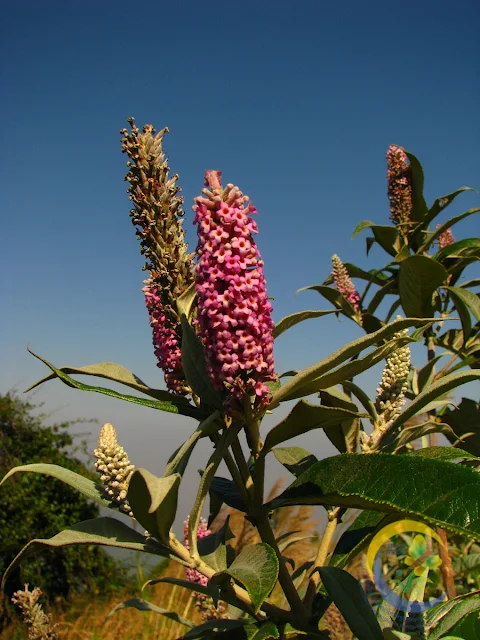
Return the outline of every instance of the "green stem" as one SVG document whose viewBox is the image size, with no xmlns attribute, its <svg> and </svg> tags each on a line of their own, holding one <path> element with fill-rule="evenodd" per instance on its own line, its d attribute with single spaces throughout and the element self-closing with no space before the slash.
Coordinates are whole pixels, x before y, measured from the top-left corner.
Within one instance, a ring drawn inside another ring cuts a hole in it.
<svg viewBox="0 0 480 640">
<path fill-rule="evenodd" d="M 310 609 L 311 609 L 319 582 L 320 582 L 320 575 L 317 569 L 325 565 L 328 554 L 335 531 L 339 521 L 339 515 L 342 508 L 338 507 L 328 513 L 328 522 L 318 549 L 317 555 L 309 577 L 309 582 L 305 598 L 305 605 Z"/>
</svg>

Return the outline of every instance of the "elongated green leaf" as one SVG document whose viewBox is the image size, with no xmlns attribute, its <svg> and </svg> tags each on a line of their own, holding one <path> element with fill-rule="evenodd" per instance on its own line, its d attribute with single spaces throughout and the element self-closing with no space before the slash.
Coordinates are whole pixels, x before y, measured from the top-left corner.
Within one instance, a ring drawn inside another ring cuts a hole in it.
<svg viewBox="0 0 480 640">
<path fill-rule="evenodd" d="M 292 504 L 315 504 L 367 509 L 373 511 L 408 514 L 455 532 L 464 534 L 475 539 L 480 539 L 480 474 L 470 468 L 441 461 L 414 456 L 381 454 L 343 454 L 317 462 L 311 466 L 284 492 L 265 507 L 269 509 Z M 452 504 L 456 505 L 455 509 L 450 508 Z"/>
<path fill-rule="evenodd" d="M 155 541 L 148 539 L 119 520 L 108 517 L 101 517 L 82 522 L 62 531 L 49 539 L 34 539 L 27 544 L 14 559 L 7 569 L 3 577 L 1 587 L 3 591 L 6 579 L 10 573 L 26 556 L 40 551 L 47 547 L 53 548 L 74 545 L 100 545 L 150 553 L 156 555 L 167 557 L 171 555 L 168 549 Z"/>
<path fill-rule="evenodd" d="M 235 483 L 231 480 L 219 477 L 214 477 L 210 485 L 209 491 L 211 496 L 215 495 L 217 499 L 231 507 L 244 512 L 247 512 L 247 508 L 243 500 Z"/>
<path fill-rule="evenodd" d="M 399 292 L 397 290 L 397 285 L 396 281 L 392 279 L 392 280 L 386 282 L 375 294 L 368 305 L 366 313 L 374 317 L 373 315 L 380 304 L 383 300 L 386 295 L 394 295 Z"/>
<path fill-rule="evenodd" d="M 320 317 L 337 312 L 334 310 L 319 311 L 313 310 L 307 310 L 294 313 L 285 317 L 276 324 L 273 333 L 273 337 L 276 339 L 283 333 L 292 327 L 306 320 Z"/>
<path fill-rule="evenodd" d="M 177 505 L 178 491 L 181 479 L 180 474 L 175 474 L 160 479 L 145 469 L 136 469 L 131 477 L 128 489 L 127 498 L 136 519 L 150 533 L 168 545 L 170 529 L 175 518 Z"/>
<path fill-rule="evenodd" d="M 383 634 L 373 611 L 359 582 L 347 572 L 335 567 L 320 567 L 319 571 L 326 590 L 345 619 L 351 630 L 359 640 L 383 640 Z"/>
<path fill-rule="evenodd" d="M 433 232 L 427 236 L 426 240 L 419 249 L 417 253 L 422 253 L 428 250 L 428 249 L 439 236 L 455 224 L 460 221 L 480 211 L 480 208 L 473 208 L 459 215 L 452 217 Z"/>
<path fill-rule="evenodd" d="M 17 473 L 23 472 L 38 473 L 55 478 L 70 486 L 87 498 L 92 500 L 101 506 L 110 508 L 118 511 L 119 505 L 111 500 L 103 486 L 70 470 L 57 465 L 40 463 L 17 466 L 9 471 L 0 482 L 0 486 L 10 477 Z"/>
<path fill-rule="evenodd" d="M 425 228 L 428 228 L 428 225 L 434 220 L 437 215 L 453 202 L 456 197 L 460 194 L 466 191 L 476 191 L 476 189 L 464 186 L 455 191 L 451 193 L 436 199 L 432 206 L 429 210 L 425 218 L 424 225 Z"/>
<path fill-rule="evenodd" d="M 167 610 L 149 602 L 139 598 L 131 598 L 119 604 L 112 609 L 107 616 L 107 619 L 120 610 L 127 608 L 134 608 L 138 610 L 156 613 L 185 626 L 190 628 L 194 628 L 194 624 L 189 620 L 172 611 Z"/>
<path fill-rule="evenodd" d="M 336 385 L 341 384 L 365 371 L 386 358 L 394 351 L 412 341 L 413 335 L 411 338 L 403 337 L 389 342 L 368 353 L 362 358 L 355 359 L 340 366 L 332 371 L 321 376 L 285 395 L 284 400 L 290 400 L 305 396 L 335 387 Z"/>
<path fill-rule="evenodd" d="M 476 249 L 480 248 L 480 238 L 469 238 L 458 241 L 446 246 L 435 254 L 434 259 L 440 262 L 442 262 L 447 258 L 451 256 L 457 256 L 461 255 L 464 250 L 472 249 Z M 464 284 L 459 286 L 465 286 L 465 282 Z"/>
<path fill-rule="evenodd" d="M 262 455 L 265 455 L 275 446 L 290 439 L 314 429 L 321 428 L 325 428 L 339 425 L 347 420 L 362 415 L 345 409 L 327 407 L 319 405 L 314 405 L 304 400 L 300 400 L 284 420 L 283 420 L 268 433 L 264 446 L 262 450 Z"/>
<path fill-rule="evenodd" d="M 402 450 L 407 444 L 432 433 L 442 433 L 450 439 L 453 445 L 457 440 L 455 434 L 449 425 L 435 420 L 430 420 L 421 424 L 402 428 L 397 434 L 392 434 L 392 438 L 386 437 L 382 444 L 382 452 L 392 452 L 396 453 Z"/>
<path fill-rule="evenodd" d="M 245 621 L 239 620 L 218 619 L 206 622 L 189 631 L 175 640 L 211 640 L 215 638 L 220 638 L 225 636 L 222 632 L 228 633 L 228 636 L 233 640 L 239 636 L 233 635 L 236 631 L 241 631 L 245 624 Z"/>
<path fill-rule="evenodd" d="M 194 310 L 197 296 L 195 285 L 194 281 L 176 300 L 177 305 L 177 309 L 180 316 L 185 315 L 188 321 L 190 322 L 192 315 L 192 311 Z"/>
<path fill-rule="evenodd" d="M 360 233 L 365 229 L 371 228 L 375 223 L 372 222 L 368 220 L 362 220 L 356 227 L 351 238 L 352 239 L 353 239 Z"/>
<path fill-rule="evenodd" d="M 325 428 L 324 431 L 329 440 L 337 449 L 340 453 L 356 451 L 358 444 L 360 421 L 359 417 L 347 419 L 338 426 L 330 426 Z M 319 393 L 323 406 L 352 411 L 358 413 L 358 408 L 348 395 L 337 386 L 322 389 Z M 357 414 L 361 416 L 368 414 Z"/>
<path fill-rule="evenodd" d="M 378 417 L 374 404 L 369 397 L 359 386 L 348 380 L 343 383 L 344 388 L 350 391 L 360 402 L 369 415 L 374 424 Z"/>
<path fill-rule="evenodd" d="M 276 583 L 278 575 L 278 560 L 274 551 L 267 543 L 260 543 L 260 544 L 248 546 L 242 550 L 230 567 L 226 570 L 215 574 L 212 578 L 213 583 L 220 583 L 227 576 L 231 576 L 246 588 L 252 602 L 256 614 L 272 590 Z"/>
<path fill-rule="evenodd" d="M 273 408 L 293 393 L 343 362 L 358 355 L 363 350 L 377 343 L 380 343 L 402 329 L 413 326 L 418 327 L 430 324 L 426 319 L 409 318 L 397 320 L 377 331 L 354 341 L 342 347 L 326 358 L 315 364 L 299 372 L 288 380 L 288 381 L 272 394 L 271 408 Z M 332 382 L 329 386 L 333 386 Z"/>
<path fill-rule="evenodd" d="M 428 636 L 429 640 L 437 640 L 443 637 L 445 633 L 451 630 L 461 619 L 475 611 L 480 610 L 480 591 L 476 591 L 471 593 L 459 596 L 437 606 L 426 614 L 427 625 L 434 628 L 431 628 Z"/>
<path fill-rule="evenodd" d="M 480 300 L 479 296 L 472 292 L 466 289 L 459 287 L 454 287 L 447 286 L 443 287 L 453 295 L 461 299 L 463 303 L 467 306 L 477 321 L 480 321 Z"/>
<path fill-rule="evenodd" d="M 334 305 L 338 311 L 340 310 L 349 317 L 355 316 L 356 312 L 354 308 L 342 294 L 337 290 L 335 288 L 321 285 L 311 285 L 300 289 L 295 293 L 312 290 L 317 292 Z"/>
<path fill-rule="evenodd" d="M 447 280 L 448 274 L 446 270 L 441 264 L 426 256 L 415 255 L 408 258 L 401 263 L 399 273 L 399 292 L 402 306 L 406 315 L 416 317 L 431 317 L 433 314 L 432 297 L 437 288 Z"/>
<path fill-rule="evenodd" d="M 418 373 L 418 389 L 417 393 L 423 390 L 431 384 L 435 376 L 436 371 L 435 370 L 436 365 L 439 360 L 445 354 L 441 354 L 431 359 Z"/>
<path fill-rule="evenodd" d="M 199 413 L 198 409 L 189 404 L 183 397 L 177 397 L 169 394 L 170 400 L 151 400 L 119 393 L 110 389 L 92 386 L 81 383 L 68 376 L 65 372 L 55 367 L 50 363 L 30 350 L 29 351 L 32 355 L 46 364 L 61 381 L 72 388 L 100 393 L 115 398 L 159 410 L 174 413 L 178 413 L 187 416 L 194 417 L 198 417 Z"/>
<path fill-rule="evenodd" d="M 468 371 L 466 372 L 457 372 L 443 377 L 428 387 L 425 391 L 421 392 L 393 422 L 389 428 L 389 432 L 393 432 L 411 418 L 422 411 L 429 403 L 442 396 L 461 385 L 480 379 L 480 371 Z"/>
<path fill-rule="evenodd" d="M 424 181 L 424 175 L 422 165 L 415 155 L 405 150 L 407 156 L 410 164 L 410 171 L 412 191 L 412 206 L 411 217 L 414 222 L 422 223 L 426 217 L 428 208 L 423 195 Z"/>
<path fill-rule="evenodd" d="M 456 461 L 461 459 L 468 460 L 479 460 L 479 458 L 470 453 L 459 448 L 446 446 L 431 446 L 426 448 L 421 449 L 410 452 L 406 455 L 426 457 L 428 458 L 447 461 Z"/>
<path fill-rule="evenodd" d="M 183 397 L 179 397 L 178 399 L 167 391 L 150 388 L 137 376 L 121 365 L 111 362 L 102 362 L 80 367 L 61 367 L 57 369 L 68 375 L 72 374 L 92 376 L 109 380 L 129 387 L 160 400 L 170 402 L 177 401 L 181 404 L 188 404 L 188 400 Z M 24 392 L 26 393 L 43 383 L 57 378 L 57 373 L 52 373 L 35 383 Z M 28 349 L 31 354 L 38 358 L 38 356 Z"/>
<path fill-rule="evenodd" d="M 382 272 L 384 271 L 373 269 L 367 272 L 363 270 L 357 266 L 351 263 L 344 263 L 345 268 L 347 269 L 348 273 L 351 278 L 357 278 L 362 279 L 377 285 L 381 286 L 388 277 Z"/>
<path fill-rule="evenodd" d="M 221 410 L 223 404 L 223 400 L 220 393 L 213 389 L 212 383 L 208 374 L 205 361 L 205 355 L 203 346 L 200 340 L 189 323 L 185 315 L 182 315 L 182 362 L 186 377 L 193 392 L 208 405 Z"/>
<path fill-rule="evenodd" d="M 299 447 L 287 447 L 283 448 L 278 448 L 272 449 L 272 452 L 280 463 L 294 475 L 297 477 L 303 473 L 308 467 L 318 461 L 314 455 Z"/>
</svg>

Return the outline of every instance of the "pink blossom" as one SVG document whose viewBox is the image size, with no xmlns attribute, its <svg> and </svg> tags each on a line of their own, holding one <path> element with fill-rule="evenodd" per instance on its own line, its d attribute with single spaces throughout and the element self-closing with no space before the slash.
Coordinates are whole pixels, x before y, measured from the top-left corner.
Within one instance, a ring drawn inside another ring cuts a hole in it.
<svg viewBox="0 0 480 640">
<path fill-rule="evenodd" d="M 455 238 L 450 227 L 438 236 L 437 241 L 439 248 L 442 249 L 449 245 L 455 243 Z M 440 228 L 441 225 L 437 225 L 437 229 Z"/>
<path fill-rule="evenodd" d="M 196 287 L 198 298 L 198 331 L 205 347 L 207 368 L 214 387 L 219 390 L 226 387 L 228 391 L 227 405 L 245 394 L 256 397 L 257 406 L 268 405 L 268 389 L 265 383 L 277 379 L 274 371 L 272 331 L 274 326 L 271 316 L 272 308 L 267 296 L 262 258 L 252 236 L 258 232 L 257 224 L 249 217 L 257 212 L 237 186 L 229 184 L 223 189 L 221 185 L 221 172 L 207 170 L 204 195 L 196 198 L 194 208 L 198 237 L 196 275 Z"/>
<path fill-rule="evenodd" d="M 169 321 L 159 293 L 153 285 L 152 280 L 145 280 L 143 289 L 146 304 L 152 329 L 154 352 L 158 361 L 157 366 L 164 371 L 164 377 L 168 388 L 175 393 L 182 394 L 187 392 L 181 359 L 181 347 L 179 337 L 177 330 L 177 322 L 176 317 Z"/>
<path fill-rule="evenodd" d="M 403 148 L 394 145 L 390 145 L 387 152 L 387 160 L 388 170 L 387 174 L 388 188 L 388 195 L 390 202 L 391 219 L 402 231 L 406 233 L 412 221 L 411 217 L 412 203 L 412 191 L 411 174 L 407 156 Z"/>
<path fill-rule="evenodd" d="M 207 578 L 194 569 L 186 568 L 185 571 L 187 580 L 190 582 L 199 584 L 206 587 L 208 583 L 208 578 Z M 201 518 L 197 532 L 197 540 L 206 537 L 212 533 L 208 528 L 207 522 L 205 518 Z M 188 550 L 189 548 L 189 542 L 188 538 L 189 526 L 189 518 L 184 523 L 184 544 Z"/>
<path fill-rule="evenodd" d="M 360 312 L 360 297 L 350 277 L 346 268 L 338 256 L 335 254 L 331 257 L 333 268 L 332 274 L 334 281 L 335 287 L 347 300 L 350 303 L 357 313 Z"/>
</svg>

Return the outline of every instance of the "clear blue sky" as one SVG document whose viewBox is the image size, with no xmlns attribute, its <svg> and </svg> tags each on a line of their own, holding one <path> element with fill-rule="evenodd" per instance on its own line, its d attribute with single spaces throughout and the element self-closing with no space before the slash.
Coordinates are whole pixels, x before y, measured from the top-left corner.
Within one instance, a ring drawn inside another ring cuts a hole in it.
<svg viewBox="0 0 480 640">
<path fill-rule="evenodd" d="M 38 1 L 3 3 L 1 35 L 4 98 L 2 102 L 2 209 L 4 213 L 0 270 L 2 291 L 0 390 L 24 389 L 46 373 L 44 366 L 26 353 L 25 344 L 57 365 L 83 365 L 104 360 L 119 362 L 156 387 L 162 384 L 162 374 L 156 367 L 142 291 L 143 263 L 130 219 L 119 132 L 128 116 L 135 116 L 137 123 L 171 128 L 165 143 L 172 170 L 179 173 L 185 199 L 187 239 L 196 246 L 190 202 L 201 191 L 205 169 L 218 169 L 252 198 L 259 211 L 258 243 L 265 259 L 268 291 L 274 298 L 274 319 L 304 308 L 329 308 L 314 291 L 295 295 L 296 288 L 322 282 L 329 272 L 332 252 L 369 269 L 385 257 L 376 250 L 366 259 L 364 237 L 349 240 L 356 223 L 365 217 L 382 224 L 388 222 L 385 153 L 390 142 L 401 145 L 419 156 L 425 168 L 427 201 L 465 184 L 479 188 L 479 4 L 474 0 L 327 2 L 323 0 L 212 2 Z M 93 417 L 114 423 L 134 463 L 160 473 L 169 452 L 194 428 L 187 420 L 69 389 L 56 381 L 39 390 L 34 398 L 56 412 L 54 418 Z M 302 325 L 277 341 L 277 370 L 309 365 L 360 333 L 354 324 L 329 318 Z M 478 219 L 471 218 L 455 228 L 459 237 L 478 235 Z M 320 455 L 332 452 L 317 433 L 303 442 Z M 479 205 L 478 194 L 467 194 L 448 214 Z M 192 466 L 201 466 L 206 446 Z M 370 391 L 376 387 L 374 378 L 367 380 Z"/>
</svg>

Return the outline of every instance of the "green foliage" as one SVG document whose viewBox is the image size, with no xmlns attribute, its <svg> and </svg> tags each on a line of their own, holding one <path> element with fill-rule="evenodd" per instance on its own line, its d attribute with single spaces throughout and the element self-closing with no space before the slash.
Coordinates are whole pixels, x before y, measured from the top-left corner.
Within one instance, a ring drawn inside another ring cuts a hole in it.
<svg viewBox="0 0 480 640">
<path fill-rule="evenodd" d="M 8 566 L 34 533 L 39 537 L 48 538 L 76 522 L 95 518 L 98 514 L 98 506 L 78 494 L 74 488 L 52 478 L 50 482 L 44 482 L 41 476 L 22 473 L 7 481 L 0 493 L 0 570 L 3 574 Z M 0 396 L 0 472 L 2 476 L 15 465 L 36 462 L 42 469 L 52 463 L 63 469 L 66 474 L 80 474 L 85 482 L 95 485 L 89 478 L 96 478 L 95 474 L 87 469 L 75 455 L 72 436 L 68 432 L 69 422 L 46 427 L 47 416 L 36 414 L 34 405 L 17 397 L 13 392 Z M 109 593 L 125 582 L 125 576 L 120 567 L 99 548 L 90 544 L 86 547 L 61 548 L 30 558 L 11 574 L 6 584 L 6 593 L 10 594 L 27 583 L 40 586 L 52 602 L 89 590 L 93 593 Z"/>
</svg>

